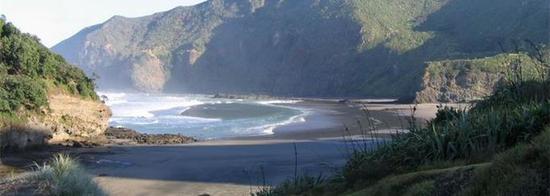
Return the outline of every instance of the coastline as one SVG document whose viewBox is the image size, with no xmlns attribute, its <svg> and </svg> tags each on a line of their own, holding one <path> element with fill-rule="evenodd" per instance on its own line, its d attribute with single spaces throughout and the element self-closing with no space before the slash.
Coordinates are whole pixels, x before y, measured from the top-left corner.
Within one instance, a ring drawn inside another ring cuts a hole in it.
<svg viewBox="0 0 550 196">
<path fill-rule="evenodd" d="M 381 103 L 367 103 L 360 100 L 351 100 L 347 102 L 343 102 L 331 99 L 321 99 L 309 100 L 307 99 L 300 102 L 291 104 L 279 104 L 286 106 L 311 110 L 311 113 L 303 117 L 306 120 L 302 122 L 295 122 L 274 128 L 273 134 L 253 136 L 223 138 L 218 140 L 291 140 L 295 139 L 300 140 L 313 140 L 327 138 L 340 138 L 344 137 L 367 134 L 369 132 L 380 132 L 389 133 L 408 129 L 411 118 L 413 107 L 416 107 L 414 114 L 417 123 L 423 123 L 435 117 L 439 104 L 403 104 Z M 466 104 L 446 104 L 443 106 L 460 107 L 466 107 Z"/>
<path fill-rule="evenodd" d="M 305 122 L 292 123 L 275 128 L 272 135 L 238 137 L 199 141 L 187 144 L 154 144 L 145 145 L 139 144 L 123 145 L 111 144 L 103 146 L 86 148 L 69 148 L 57 149 L 53 151 L 70 153 L 79 158 L 89 172 L 93 175 L 96 182 L 109 193 L 115 195 L 136 195 L 140 194 L 163 195 L 179 195 L 183 193 L 195 195 L 205 194 L 216 195 L 248 195 L 251 190 L 256 190 L 263 185 L 263 179 L 269 185 L 277 184 L 293 176 L 295 166 L 299 174 L 318 175 L 326 171 L 336 171 L 344 165 L 349 155 L 349 144 L 343 140 L 343 136 L 362 135 L 358 122 L 365 126 L 370 121 L 378 122 L 376 128 L 382 130 L 403 128 L 406 124 L 407 111 L 414 105 L 388 104 L 368 104 L 327 100 L 304 100 L 300 102 L 280 105 L 305 108 L 313 111 L 305 117 Z M 430 119 L 437 109 L 435 104 L 417 105 L 418 120 Z M 298 165 L 294 165 L 294 147 L 296 147 L 298 158 Z M 372 148 L 377 144 L 368 139 L 365 144 Z M 360 109 L 365 106 L 369 109 L 369 115 Z M 17 160 L 11 160 L 11 163 L 16 164 Z M 376 137 L 383 137 L 381 133 Z M 346 126 L 350 132 L 345 131 Z"/>
<path fill-rule="evenodd" d="M 113 195 L 136 195 L 140 194 L 161 195 L 180 195 L 184 193 L 190 195 L 247 195 L 264 185 L 276 185 L 292 177 L 296 167 L 299 175 L 331 175 L 325 171 L 337 172 L 346 162 L 350 152 L 350 144 L 343 140 L 345 125 L 349 126 L 349 135 L 357 135 L 362 133 L 358 128 L 357 122 L 366 123 L 365 113 L 360 109 L 363 104 L 305 100 L 291 105 L 293 107 L 305 107 L 316 111 L 305 117 L 305 122 L 293 123 L 276 128 L 273 135 L 238 137 L 201 141 L 189 144 L 157 145 L 112 146 L 106 154 L 90 157 L 87 167 L 96 176 L 95 181 Z M 378 124 L 378 128 L 385 130 L 392 128 L 399 129 L 403 127 L 401 123 L 408 114 L 406 110 L 415 105 L 385 104 L 367 104 L 371 117 L 384 123 Z M 417 105 L 418 120 L 423 121 L 433 117 L 437 108 L 435 103 L 426 105 Z M 378 143 L 367 138 L 364 143 L 369 148 L 375 148 Z"/>
</svg>

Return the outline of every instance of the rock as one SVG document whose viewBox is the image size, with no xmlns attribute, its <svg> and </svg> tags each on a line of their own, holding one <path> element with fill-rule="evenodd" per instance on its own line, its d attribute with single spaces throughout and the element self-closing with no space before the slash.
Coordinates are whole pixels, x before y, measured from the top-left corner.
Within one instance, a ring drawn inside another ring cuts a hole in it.
<svg viewBox="0 0 550 196">
<path fill-rule="evenodd" d="M 41 117 L 31 117 L 26 126 L 36 129 L 40 129 L 51 130 L 52 137 L 48 142 L 52 144 L 57 144 L 64 143 L 68 140 L 75 141 L 86 141 L 102 135 L 108 126 L 108 121 L 111 115 L 111 112 L 109 108 L 99 100 L 87 100 L 77 97 L 64 94 L 53 94 L 48 97 L 49 107 L 50 109 L 47 114 Z"/>
<path fill-rule="evenodd" d="M 512 63 L 517 59 L 522 59 L 522 76 L 525 80 L 537 75 L 535 71 L 538 69 L 534 63 L 530 63 L 531 61 L 528 57 L 522 54 L 500 54 L 498 55 L 475 59 L 465 59 L 447 60 L 428 62 L 426 66 L 426 71 L 422 79 L 422 85 L 420 89 L 417 93 L 414 101 L 418 103 L 456 103 L 477 101 L 493 93 L 494 89 L 504 80 L 506 80 L 506 76 L 503 72 L 510 69 L 513 65 Z"/>
<path fill-rule="evenodd" d="M 129 142 L 124 143 L 119 140 L 131 141 L 140 144 L 183 144 L 195 142 L 198 140 L 191 137 L 184 136 L 177 134 L 146 134 L 140 133 L 134 130 L 125 128 L 119 128 L 109 127 L 105 133 L 105 136 L 110 139 L 113 143 L 124 144 L 132 144 Z"/>
</svg>

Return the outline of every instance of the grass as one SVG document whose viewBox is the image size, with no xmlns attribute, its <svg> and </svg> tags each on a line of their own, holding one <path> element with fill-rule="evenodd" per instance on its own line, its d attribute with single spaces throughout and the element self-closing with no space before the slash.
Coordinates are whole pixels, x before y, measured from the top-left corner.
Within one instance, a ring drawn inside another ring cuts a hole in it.
<svg viewBox="0 0 550 196">
<path fill-rule="evenodd" d="M 287 180 L 285 181 L 275 188 L 271 187 L 263 187 L 257 192 L 250 195 L 255 196 L 281 196 L 302 195 L 314 195 L 318 191 L 322 192 L 321 186 L 325 185 L 325 179 L 321 176 L 317 177 L 307 176 L 300 176 L 295 179 Z"/>
<path fill-rule="evenodd" d="M 498 154 L 492 162 L 491 166 L 479 171 L 473 179 L 476 183 L 464 191 L 461 195 L 546 195 L 550 194 L 550 127 L 540 135 L 533 139 L 531 143 L 522 144 L 502 153 Z"/>
<path fill-rule="evenodd" d="M 375 195 L 388 196 L 395 195 L 432 195 L 427 193 L 434 193 L 443 191 L 437 187 L 445 186 L 448 190 L 443 190 L 448 192 L 453 191 L 453 185 L 462 180 L 472 175 L 473 171 L 479 170 L 488 166 L 488 163 L 484 163 L 480 164 L 475 164 L 463 166 L 458 166 L 441 169 L 436 169 L 417 171 L 399 175 L 385 177 L 374 184 L 365 189 L 348 194 L 346 194 L 351 196 L 368 195 L 368 194 Z M 463 178 L 457 177 L 458 176 L 463 176 Z"/>
<path fill-rule="evenodd" d="M 31 177 L 32 181 L 36 182 L 38 187 L 36 192 L 42 195 L 71 196 L 78 196 L 82 195 L 93 196 L 97 196 L 106 195 L 85 171 L 77 161 L 67 155 L 58 154 L 51 160 L 49 164 L 41 166 L 37 166 L 37 170 L 35 175 Z"/>
<path fill-rule="evenodd" d="M 415 170 L 418 167 L 440 161 L 455 160 L 465 160 L 473 162 L 487 161 L 495 154 L 510 148 L 518 144 L 530 141 L 533 137 L 538 135 L 550 122 L 550 105 L 546 89 L 550 86 L 548 82 L 538 82 L 531 81 L 522 83 L 517 86 L 507 85 L 499 88 L 496 94 L 479 103 L 468 111 L 449 108 L 443 108 L 437 113 L 437 117 L 425 127 L 412 126 L 409 134 L 405 134 L 394 138 L 391 144 L 384 146 L 373 152 L 356 151 L 344 169 L 344 175 L 350 187 L 357 183 L 370 183 L 388 175 Z"/>
<path fill-rule="evenodd" d="M 361 195 L 427 195 L 425 193 L 449 195 L 550 195 L 550 80 L 524 80 L 520 77 L 511 77 L 508 81 L 502 84 L 495 90 L 494 94 L 475 104 L 468 110 L 441 107 L 436 116 L 423 127 L 412 122 L 409 133 L 396 135 L 391 142 L 382 144 L 376 150 L 359 148 L 355 148 L 340 176 L 333 177 L 339 181 L 330 180 L 311 186 L 303 182 L 286 182 L 272 189 L 270 193 L 294 193 L 288 195 L 338 195 L 342 194 Z M 309 190 L 300 189 L 296 191 L 300 187 L 310 187 Z M 279 194 L 263 194 L 267 195 L 281 195 Z"/>
</svg>

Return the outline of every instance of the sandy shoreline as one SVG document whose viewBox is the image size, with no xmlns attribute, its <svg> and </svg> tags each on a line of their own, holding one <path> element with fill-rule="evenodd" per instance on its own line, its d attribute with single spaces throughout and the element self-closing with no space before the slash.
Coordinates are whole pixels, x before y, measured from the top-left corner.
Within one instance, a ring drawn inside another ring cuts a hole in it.
<svg viewBox="0 0 550 196">
<path fill-rule="evenodd" d="M 407 104 L 345 103 L 329 100 L 308 100 L 301 102 L 286 106 L 308 109 L 312 111 L 310 115 L 305 116 L 305 122 L 299 122 L 285 125 L 275 128 L 272 135 L 253 136 L 228 138 L 222 140 L 231 140 L 236 139 L 240 140 L 277 139 L 289 140 L 296 139 L 307 139 L 330 138 L 364 134 L 366 131 L 379 130 L 400 130 L 407 129 L 413 113 L 413 108 L 416 107 L 414 114 L 417 122 L 422 123 L 435 117 L 439 104 L 421 104 L 417 105 L 411 104 Z M 458 104 L 447 104 L 448 106 L 457 107 L 466 107 L 466 105 Z"/>
<path fill-rule="evenodd" d="M 332 101 L 304 101 L 291 106 L 312 110 L 311 115 L 306 116 L 305 122 L 290 124 L 276 128 L 273 135 L 221 139 L 181 145 L 155 146 L 114 146 L 109 149 L 109 154 L 92 157 L 86 165 L 92 173 L 98 176 L 95 180 L 112 195 L 198 195 L 202 194 L 217 195 L 249 195 L 265 182 L 269 185 L 277 184 L 293 176 L 294 170 L 294 145 L 296 145 L 298 157 L 298 173 L 312 175 L 329 175 L 344 165 L 350 152 L 349 145 L 340 138 L 345 135 L 357 135 L 362 133 L 359 129 L 358 121 L 365 127 L 369 121 L 376 121 L 376 129 L 400 129 L 407 125 L 407 118 L 413 105 L 366 104 L 370 114 L 366 115 L 360 108 L 362 104 L 341 103 Z M 435 104 L 417 106 L 417 118 L 423 120 L 432 118 L 437 109 Z M 374 148 L 374 141 L 366 143 Z M 350 132 L 344 131 L 347 126 Z"/>
<path fill-rule="evenodd" d="M 202 194 L 217 195 L 249 195 L 265 182 L 268 185 L 277 184 L 288 178 L 292 178 L 296 166 L 300 175 L 330 175 L 344 165 L 350 152 L 349 145 L 342 140 L 342 136 L 357 135 L 364 133 L 359 127 L 368 127 L 371 122 L 377 130 L 396 130 L 406 128 L 412 105 L 342 103 L 335 101 L 308 101 L 292 104 L 292 107 L 305 108 L 312 111 L 311 115 L 306 116 L 305 122 L 290 124 L 276 128 L 273 135 L 233 138 L 198 142 L 190 144 L 170 145 L 114 145 L 96 148 L 80 149 L 75 153 L 102 188 L 112 195 L 198 195 Z M 417 105 L 416 117 L 422 121 L 433 117 L 437 109 L 435 104 Z M 298 157 L 298 165 L 294 164 L 294 146 L 296 146 Z M 369 109 L 368 115 L 360 109 L 365 106 Z M 367 141 L 367 145 L 374 147 L 374 142 Z"/>
</svg>

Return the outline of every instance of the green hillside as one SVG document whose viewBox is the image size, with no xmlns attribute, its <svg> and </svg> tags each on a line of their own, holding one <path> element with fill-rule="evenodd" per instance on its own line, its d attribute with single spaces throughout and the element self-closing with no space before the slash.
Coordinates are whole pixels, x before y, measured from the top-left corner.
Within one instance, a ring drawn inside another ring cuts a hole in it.
<svg viewBox="0 0 550 196">
<path fill-rule="evenodd" d="M 391 136 L 391 142 L 385 139 L 369 138 L 369 141 L 357 140 L 347 140 L 350 155 L 344 168 L 330 176 L 313 177 L 309 176 L 296 176 L 274 187 L 263 188 L 254 195 L 261 196 L 298 195 L 348 195 L 352 196 L 369 195 L 385 196 L 396 195 L 478 196 L 487 195 L 550 195 L 550 78 L 547 70 L 533 74 L 512 73 L 496 86 L 491 96 L 486 97 L 467 108 L 456 108 L 440 106 L 435 118 L 430 120 L 424 125 L 416 124 L 414 113 L 409 119 L 408 132 Z M 493 62 L 497 64 L 506 64 L 506 58 L 521 56 L 514 54 L 463 62 L 465 66 L 472 66 L 471 70 L 485 69 L 488 73 L 494 68 L 483 63 Z M 532 62 L 548 67 L 548 61 L 541 60 Z M 436 73 L 444 70 L 433 69 L 429 71 Z M 457 70 L 464 69 L 454 67 L 449 70 Z M 371 128 L 363 128 L 368 132 Z"/>
<path fill-rule="evenodd" d="M 49 51 L 49 49 L 42 45 L 36 37 L 28 34 L 22 33 L 10 23 L 5 24 L 4 20 L 0 20 L 0 127 L 9 121 L 25 121 L 28 115 L 37 114 L 44 114 L 48 107 L 48 93 L 51 91 L 61 91 L 88 99 L 96 100 L 97 97 L 94 91 L 94 85 L 92 80 L 86 77 L 84 73 L 76 67 L 67 63 L 61 56 Z"/>
<path fill-rule="evenodd" d="M 191 7 L 178 7 L 168 11 L 137 18 L 114 17 L 104 23 L 87 28 L 55 46 L 53 50 L 61 54 L 71 62 L 80 65 L 86 73 L 99 75 L 98 83 L 101 88 L 132 89 L 147 91 L 212 93 L 220 92 L 235 93 L 260 93 L 286 96 L 359 97 L 414 97 L 422 87 L 427 62 L 450 60 L 466 60 L 493 56 L 503 53 L 502 48 L 513 48 L 515 44 L 527 39 L 537 43 L 549 44 L 549 9 L 545 0 L 503 0 L 498 3 L 488 0 L 425 0 L 421 1 L 401 0 L 306 0 L 302 1 L 236 0 L 211 0 Z"/>
<path fill-rule="evenodd" d="M 428 62 L 422 82 L 422 88 L 416 95 L 416 101 L 423 103 L 444 102 L 467 102 L 480 100 L 491 94 L 497 85 L 512 76 L 520 75 L 524 79 L 537 79 L 540 71 L 545 69 L 534 59 L 523 53 L 516 54 L 510 53 L 488 57 L 471 59 L 444 60 Z"/>
</svg>

